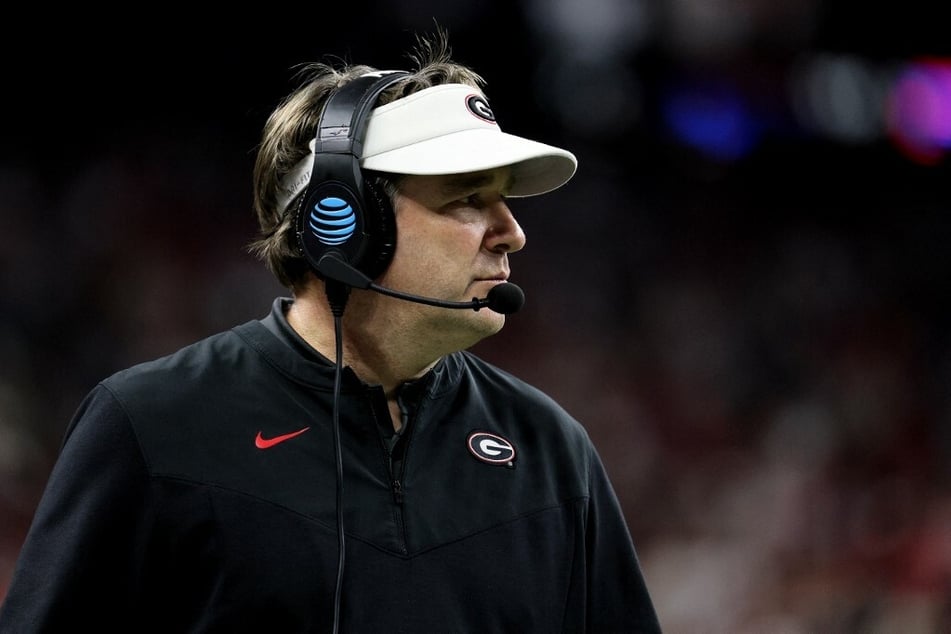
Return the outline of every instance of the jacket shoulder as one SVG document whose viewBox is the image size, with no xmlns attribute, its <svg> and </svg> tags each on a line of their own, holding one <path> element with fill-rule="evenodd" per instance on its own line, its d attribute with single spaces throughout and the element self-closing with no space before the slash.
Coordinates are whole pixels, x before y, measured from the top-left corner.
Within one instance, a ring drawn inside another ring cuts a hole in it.
<svg viewBox="0 0 951 634">
<path fill-rule="evenodd" d="M 473 391 L 492 409 L 507 409 L 515 420 L 526 421 L 535 427 L 565 436 L 566 440 L 578 447 L 589 447 L 590 441 L 587 432 L 581 423 L 547 392 L 519 377 L 469 352 L 465 352 L 457 354 L 457 361 L 461 366 L 461 380 L 468 383 L 466 389 Z"/>
</svg>

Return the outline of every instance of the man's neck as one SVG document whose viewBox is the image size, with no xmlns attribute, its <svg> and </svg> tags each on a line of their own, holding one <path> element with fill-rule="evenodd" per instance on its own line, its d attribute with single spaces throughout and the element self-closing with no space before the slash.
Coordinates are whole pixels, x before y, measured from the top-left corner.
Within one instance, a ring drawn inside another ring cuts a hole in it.
<svg viewBox="0 0 951 634">
<path fill-rule="evenodd" d="M 435 365 L 441 355 L 420 345 L 420 337 L 406 332 L 378 311 L 368 310 L 366 306 L 374 304 L 362 297 L 345 308 L 343 315 L 343 363 L 365 382 L 382 386 L 388 397 L 395 395 L 397 388 L 406 381 L 419 378 Z M 334 318 L 322 286 L 311 284 L 302 292 L 296 293 L 286 315 L 289 325 L 312 347 L 332 362 L 336 362 L 336 348 Z"/>
</svg>

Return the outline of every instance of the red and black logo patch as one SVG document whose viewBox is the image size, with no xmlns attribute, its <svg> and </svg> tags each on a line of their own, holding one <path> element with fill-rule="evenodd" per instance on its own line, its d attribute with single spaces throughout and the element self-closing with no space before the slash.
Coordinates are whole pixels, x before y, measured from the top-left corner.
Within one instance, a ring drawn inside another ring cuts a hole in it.
<svg viewBox="0 0 951 634">
<path fill-rule="evenodd" d="M 476 459 L 489 464 L 504 465 L 510 466 L 515 462 L 516 450 L 513 444 L 503 437 L 491 433 L 478 431 L 470 434 L 467 440 L 467 445 L 470 452 Z"/>
<path fill-rule="evenodd" d="M 470 112 L 477 117 L 491 123 L 496 123 L 496 118 L 486 99 L 480 95 L 476 94 L 472 94 L 467 97 L 466 102 L 467 107 Z"/>
</svg>

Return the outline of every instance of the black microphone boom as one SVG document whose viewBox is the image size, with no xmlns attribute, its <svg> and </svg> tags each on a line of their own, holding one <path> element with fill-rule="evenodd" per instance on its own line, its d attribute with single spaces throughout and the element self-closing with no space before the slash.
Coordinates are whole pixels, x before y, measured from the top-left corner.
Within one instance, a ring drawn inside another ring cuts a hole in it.
<svg viewBox="0 0 951 634">
<path fill-rule="evenodd" d="M 316 269 L 327 278 L 357 289 L 367 289 L 396 298 L 437 307 L 471 309 L 477 311 L 484 307 L 502 314 L 511 314 L 517 312 L 524 304 L 524 294 L 521 288 L 514 284 L 506 282 L 494 286 L 484 298 L 475 298 L 467 302 L 453 302 L 409 294 L 379 286 L 337 254 L 329 252 L 320 257 Z"/>
</svg>

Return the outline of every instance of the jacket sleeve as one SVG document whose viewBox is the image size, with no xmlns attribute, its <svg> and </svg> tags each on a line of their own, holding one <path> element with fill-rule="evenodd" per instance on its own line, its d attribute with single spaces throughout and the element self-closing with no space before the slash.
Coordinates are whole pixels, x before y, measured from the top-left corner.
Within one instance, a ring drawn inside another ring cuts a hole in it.
<svg viewBox="0 0 951 634">
<path fill-rule="evenodd" d="M 661 629 L 621 507 L 600 458 L 592 447 L 589 465 L 589 504 L 586 525 L 588 603 L 586 632 L 617 632 L 660 633 Z"/>
<path fill-rule="evenodd" d="M 146 468 L 128 420 L 119 404 L 107 389 L 101 385 L 90 392 L 77 411 L 67 430 L 62 448 L 35 513 L 0 613 L 0 634 L 83 630 L 104 631 L 122 623 L 135 603 L 136 581 L 143 528 L 148 521 L 149 488 Z"/>
</svg>

